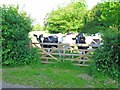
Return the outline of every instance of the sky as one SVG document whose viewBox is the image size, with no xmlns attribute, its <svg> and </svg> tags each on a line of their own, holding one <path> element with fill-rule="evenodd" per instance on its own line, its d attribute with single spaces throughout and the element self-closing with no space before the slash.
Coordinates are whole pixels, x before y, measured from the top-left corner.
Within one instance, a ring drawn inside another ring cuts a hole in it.
<svg viewBox="0 0 120 90">
<path fill-rule="evenodd" d="M 42 26 L 43 26 L 43 22 L 45 17 L 47 13 L 51 12 L 52 10 L 57 8 L 58 5 L 62 6 L 65 5 L 69 4 L 71 0 L 0 0 L 0 5 L 3 4 L 7 4 L 5 5 L 12 4 L 16 5 L 18 4 L 20 8 L 20 10 L 23 10 L 27 12 L 27 14 L 31 16 L 31 18 L 35 19 L 34 20 L 34 24 L 38 23 Z M 94 5 L 98 4 L 96 3 L 102 0 L 86 0 L 88 7 L 88 9 L 91 9 Z"/>
</svg>

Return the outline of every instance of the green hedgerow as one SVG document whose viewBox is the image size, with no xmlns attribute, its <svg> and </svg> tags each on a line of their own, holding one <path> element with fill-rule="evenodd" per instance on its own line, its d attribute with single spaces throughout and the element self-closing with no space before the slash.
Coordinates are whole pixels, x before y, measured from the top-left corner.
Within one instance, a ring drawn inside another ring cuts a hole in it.
<svg viewBox="0 0 120 90">
<path fill-rule="evenodd" d="M 2 64 L 5 65 L 14 65 L 12 66 L 19 65 L 26 65 L 32 62 L 36 61 L 37 55 L 36 57 L 35 53 L 36 55 L 35 50 L 29 48 L 29 41 L 30 41 L 28 37 L 28 33 L 32 30 L 32 19 L 30 17 L 29 18 L 25 12 L 21 12 L 19 11 L 19 7 L 17 6 L 18 7 L 12 6 L 8 6 L 2 5 L 4 6 L 0 7 L 2 11 Z"/>
<path fill-rule="evenodd" d="M 118 77 L 120 73 L 120 62 L 119 58 L 120 54 L 120 40 L 119 42 L 120 38 L 120 32 L 116 30 L 109 30 L 111 31 L 106 31 L 103 36 L 102 39 L 103 37 L 103 45 L 94 52 L 93 57 L 92 57 L 95 63 L 96 69 L 103 72 L 108 74 L 114 78 L 118 78 Z"/>
</svg>

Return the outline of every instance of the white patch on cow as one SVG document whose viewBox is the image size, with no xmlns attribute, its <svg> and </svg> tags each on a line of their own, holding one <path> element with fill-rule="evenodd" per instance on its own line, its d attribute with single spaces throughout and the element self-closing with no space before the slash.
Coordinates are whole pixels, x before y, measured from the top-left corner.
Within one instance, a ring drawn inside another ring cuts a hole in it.
<svg viewBox="0 0 120 90">
<path fill-rule="evenodd" d="M 44 37 L 41 37 L 41 40 L 43 44 Z"/>
<path fill-rule="evenodd" d="M 93 40 L 91 36 L 87 36 L 85 37 L 86 41 L 85 39 L 86 44 L 89 44 L 87 45 L 91 44 L 91 43 Z"/>
<path fill-rule="evenodd" d="M 71 39 L 75 37 L 75 35 L 66 35 L 66 36 L 62 38 L 62 43 L 71 44 L 69 45 L 75 44 L 75 40 Z"/>
</svg>

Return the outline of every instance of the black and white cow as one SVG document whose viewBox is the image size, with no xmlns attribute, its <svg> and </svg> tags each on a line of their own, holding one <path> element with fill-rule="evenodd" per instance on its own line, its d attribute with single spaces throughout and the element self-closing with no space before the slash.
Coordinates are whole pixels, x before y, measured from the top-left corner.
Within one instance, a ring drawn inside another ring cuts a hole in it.
<svg viewBox="0 0 120 90">
<path fill-rule="evenodd" d="M 58 37 L 54 35 L 55 36 L 50 36 L 44 37 L 43 34 L 42 34 L 38 36 L 34 34 L 34 35 L 39 43 L 58 43 Z M 56 47 L 57 49 L 57 45 L 49 45 L 45 44 L 47 45 L 43 44 L 44 45 L 40 44 L 42 47 L 47 48 Z"/>
<path fill-rule="evenodd" d="M 74 38 L 72 39 L 75 40 L 76 44 L 86 44 L 86 39 L 84 35 L 82 34 L 84 33 L 80 33 Z M 90 47 L 87 45 L 88 46 L 84 45 L 86 46 L 81 45 L 83 46 L 78 46 L 78 49 L 88 49 Z"/>
</svg>

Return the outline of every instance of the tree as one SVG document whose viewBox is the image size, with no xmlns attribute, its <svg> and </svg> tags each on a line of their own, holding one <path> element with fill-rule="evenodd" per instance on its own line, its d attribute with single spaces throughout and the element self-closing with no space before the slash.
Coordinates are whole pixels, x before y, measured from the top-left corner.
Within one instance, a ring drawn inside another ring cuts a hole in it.
<svg viewBox="0 0 120 90">
<path fill-rule="evenodd" d="M 102 18 L 101 22 L 102 21 L 105 27 L 114 28 L 118 28 L 116 29 L 120 28 L 120 22 L 119 24 L 120 20 L 119 16 L 120 12 L 120 9 L 119 11 L 120 7 L 120 3 L 118 2 L 104 2 L 102 5 L 101 11 L 102 13 L 101 18 Z"/>
<path fill-rule="evenodd" d="M 53 10 L 51 13 L 47 14 L 46 19 L 45 17 L 45 21 L 44 23 L 47 30 L 51 33 L 59 33 L 57 32 L 65 33 L 69 31 L 74 31 L 74 32 L 79 30 L 79 28 L 83 26 L 84 20 L 84 16 L 87 10 L 87 8 L 85 2 L 82 0 L 78 0 L 80 1 L 71 2 L 68 6 L 64 7 L 61 8 L 60 6 L 57 10 Z"/>
<path fill-rule="evenodd" d="M 81 28 L 83 32 L 90 33 L 95 33 L 99 32 L 104 31 L 107 29 L 112 28 L 117 28 L 117 30 L 120 26 L 119 22 L 120 20 L 119 16 L 120 12 L 119 7 L 120 9 L 120 3 L 118 2 L 103 2 L 98 4 L 90 10 L 88 12 L 85 17 L 86 21 L 84 24 L 85 25 Z"/>
<path fill-rule="evenodd" d="M 34 25 L 32 30 L 36 31 L 40 31 L 42 29 L 39 23 L 37 24 L 35 26 Z"/>
</svg>

